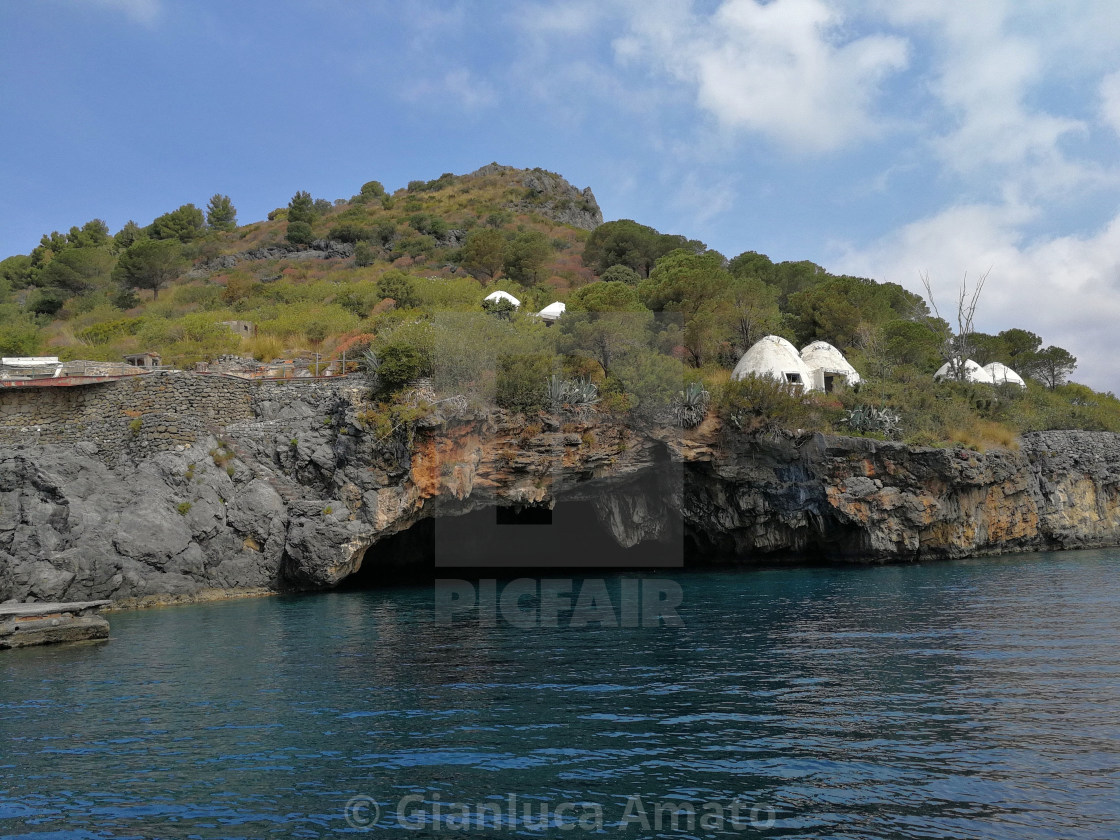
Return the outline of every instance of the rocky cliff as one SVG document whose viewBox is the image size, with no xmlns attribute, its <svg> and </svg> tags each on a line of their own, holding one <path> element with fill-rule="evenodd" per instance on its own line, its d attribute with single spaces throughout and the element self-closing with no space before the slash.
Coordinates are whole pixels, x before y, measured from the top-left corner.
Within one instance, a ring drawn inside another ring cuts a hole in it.
<svg viewBox="0 0 1120 840">
<path fill-rule="evenodd" d="M 134 433 L 137 425 L 111 389 L 83 401 L 83 411 L 99 419 L 81 435 L 58 434 L 49 420 L 25 426 L 27 398 L 1 395 L 20 411 L 0 409 L 0 458 L 0 601 L 113 599 L 122 602 L 333 586 L 356 572 L 410 560 L 391 554 L 389 537 L 433 517 L 445 520 L 486 509 L 584 505 L 639 563 L 650 545 L 679 542 L 686 563 L 799 561 L 892 562 L 1038 549 L 1120 544 L 1120 438 L 1106 433 L 1052 432 L 1027 435 L 1016 452 L 918 448 L 866 439 L 825 436 L 745 437 L 710 420 L 694 431 L 634 427 L 591 418 L 553 416 L 525 417 L 448 407 L 380 439 L 371 429 L 361 382 L 259 387 L 231 384 L 236 409 L 228 419 L 213 416 L 230 397 L 208 382 L 151 379 L 150 394 L 218 400 L 213 411 L 178 409 L 190 434 Z M 175 406 L 147 404 L 150 415 L 168 422 Z"/>
</svg>

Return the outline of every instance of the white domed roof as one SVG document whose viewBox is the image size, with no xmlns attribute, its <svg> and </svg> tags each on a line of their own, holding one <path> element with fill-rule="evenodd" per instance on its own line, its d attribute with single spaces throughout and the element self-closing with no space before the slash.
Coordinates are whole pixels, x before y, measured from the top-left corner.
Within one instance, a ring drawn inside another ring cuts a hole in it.
<svg viewBox="0 0 1120 840">
<path fill-rule="evenodd" d="M 545 320 L 553 321 L 559 318 L 566 310 L 566 305 L 562 302 L 556 301 L 543 308 L 537 315 Z"/>
<path fill-rule="evenodd" d="M 801 350 L 801 358 L 810 369 L 815 371 L 819 370 L 827 373 L 844 375 L 849 385 L 858 384 L 861 378 L 859 374 L 836 347 L 824 341 L 814 341 Z"/>
<path fill-rule="evenodd" d="M 968 359 L 964 361 L 965 381 L 987 384 L 996 384 L 989 372 L 972 359 Z M 951 379 L 956 379 L 951 372 L 952 362 L 945 362 L 934 375 L 934 380 Z"/>
<path fill-rule="evenodd" d="M 1026 388 L 1026 383 L 1018 373 L 1006 365 L 1000 362 L 991 362 L 983 368 L 991 377 L 995 384 L 1015 384 L 1023 388 Z"/>
<path fill-rule="evenodd" d="M 770 335 L 759 340 L 742 356 L 732 372 L 732 378 L 737 380 L 753 374 L 767 377 L 783 382 L 799 383 L 806 390 L 813 390 L 813 377 L 811 369 L 802 360 L 795 347 L 788 341 L 778 336 Z"/>
<path fill-rule="evenodd" d="M 486 296 L 484 300 L 488 301 L 507 300 L 515 307 L 520 307 L 521 301 L 507 292 L 498 290 Z"/>
</svg>

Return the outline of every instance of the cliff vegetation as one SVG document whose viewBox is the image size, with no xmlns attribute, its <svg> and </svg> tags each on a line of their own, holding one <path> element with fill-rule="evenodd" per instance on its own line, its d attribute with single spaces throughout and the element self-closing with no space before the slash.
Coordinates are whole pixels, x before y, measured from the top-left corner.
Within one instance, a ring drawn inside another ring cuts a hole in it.
<svg viewBox="0 0 1120 840">
<path fill-rule="evenodd" d="M 38 247 L 0 262 L 0 350 L 5 356 L 47 354 L 66 359 L 118 360 L 126 353 L 157 351 L 166 364 L 186 367 L 230 354 L 265 361 L 307 357 L 365 359 L 375 400 L 364 414 L 370 428 L 384 438 L 416 425 L 443 400 L 534 415 L 560 404 L 633 423 L 696 425 L 714 413 L 739 431 L 793 430 L 835 432 L 937 445 L 1013 447 L 1021 433 L 1054 429 L 1120 430 L 1120 400 L 1067 381 L 1077 362 L 1071 354 L 1014 325 L 994 335 L 959 336 L 921 297 L 895 284 L 834 274 L 808 261 L 777 263 L 751 250 L 729 259 L 701 242 L 625 219 L 604 223 L 595 197 L 553 173 L 490 165 L 467 175 L 446 174 L 389 192 L 376 180 L 364 182 L 353 196 L 332 201 L 300 191 L 265 220 L 239 225 L 231 197 L 215 194 L 203 208 L 188 203 L 141 226 L 131 221 L 114 234 L 98 219 L 43 237 Z M 807 396 L 764 380 L 730 381 L 730 369 L 751 343 L 773 332 L 801 345 L 823 339 L 840 348 L 865 377 L 860 387 Z M 1026 376 L 1027 388 L 930 381 L 949 343 L 965 338 L 976 362 L 1002 361 Z M 485 294 L 504 290 L 521 301 L 520 309 L 481 306 Z M 531 315 L 556 300 L 569 310 L 552 328 Z M 254 335 L 237 335 L 224 322 L 250 322 Z"/>
</svg>

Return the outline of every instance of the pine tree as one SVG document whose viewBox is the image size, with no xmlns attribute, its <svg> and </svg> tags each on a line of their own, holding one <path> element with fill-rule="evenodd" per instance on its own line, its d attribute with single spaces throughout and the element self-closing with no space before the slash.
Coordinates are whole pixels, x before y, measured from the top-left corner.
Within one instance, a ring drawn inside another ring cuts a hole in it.
<svg viewBox="0 0 1120 840">
<path fill-rule="evenodd" d="M 228 231 L 235 229 L 237 212 L 228 195 L 216 194 L 209 199 L 206 212 L 206 221 L 209 228 L 213 230 Z"/>
<path fill-rule="evenodd" d="M 289 204 L 287 237 L 288 241 L 294 244 L 310 244 L 312 237 L 311 224 L 314 218 L 314 203 L 310 194 L 305 191 L 299 191 L 293 197 Z"/>
</svg>

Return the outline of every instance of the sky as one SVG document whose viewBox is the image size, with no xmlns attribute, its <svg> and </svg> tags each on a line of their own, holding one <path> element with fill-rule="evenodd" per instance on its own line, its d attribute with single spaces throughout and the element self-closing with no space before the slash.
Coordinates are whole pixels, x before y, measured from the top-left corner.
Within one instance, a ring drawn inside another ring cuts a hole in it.
<svg viewBox="0 0 1120 840">
<path fill-rule="evenodd" d="M 981 331 L 1026 328 L 1079 357 L 1078 382 L 1120 393 L 1120 366 L 1115 361 L 1120 321 L 1120 4 L 1111 0 L 576 0 L 315 0 L 0 0 L 0 257 L 30 251 L 43 234 L 101 217 L 115 231 L 131 218 L 142 224 L 189 201 L 201 207 L 216 192 L 230 195 L 243 224 L 263 218 L 301 189 L 326 199 L 348 198 L 372 178 L 393 190 L 412 180 L 469 172 L 489 162 L 552 170 L 595 193 L 607 220 L 625 218 L 702 241 L 730 257 L 751 249 L 780 260 L 811 260 L 831 271 L 895 282 L 919 293 L 927 276 L 942 315 L 954 315 L 959 287 L 987 275 L 975 322 Z"/>
</svg>

